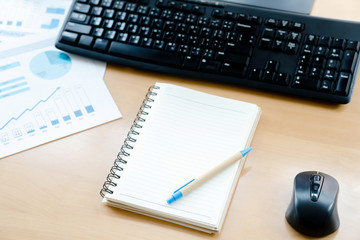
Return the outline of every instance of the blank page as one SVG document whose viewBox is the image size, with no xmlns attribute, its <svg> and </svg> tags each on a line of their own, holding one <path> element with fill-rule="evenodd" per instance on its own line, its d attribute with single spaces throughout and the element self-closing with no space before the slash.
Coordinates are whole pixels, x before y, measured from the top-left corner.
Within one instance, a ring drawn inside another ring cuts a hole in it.
<svg viewBox="0 0 360 240">
<path fill-rule="evenodd" d="M 259 113 L 259 109 L 256 105 L 220 97 L 172 85 L 157 83 L 159 90 L 153 90 L 157 93 L 147 116 L 143 116 L 146 120 L 139 132 L 136 143 L 132 143 L 134 148 L 129 150 L 130 156 L 125 159 L 129 162 L 123 166 L 125 170 L 117 173 L 122 177 L 116 180 L 117 186 L 111 189 L 115 192 L 104 197 L 109 201 L 114 201 L 153 215 L 187 222 L 191 224 L 209 226 L 217 230 L 227 207 L 239 173 L 243 163 L 239 161 L 184 197 L 169 206 L 166 201 L 174 191 L 189 181 L 223 160 L 248 146 L 251 139 L 253 130 L 256 126 Z"/>
</svg>

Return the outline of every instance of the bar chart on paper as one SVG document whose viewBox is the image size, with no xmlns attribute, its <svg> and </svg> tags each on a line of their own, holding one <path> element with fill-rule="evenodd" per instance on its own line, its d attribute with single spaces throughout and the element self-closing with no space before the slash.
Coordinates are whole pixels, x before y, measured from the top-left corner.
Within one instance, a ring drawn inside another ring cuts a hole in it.
<svg viewBox="0 0 360 240">
<path fill-rule="evenodd" d="M 121 117 L 121 115 L 107 90 L 102 78 L 104 71 L 104 66 L 99 66 L 92 60 L 70 55 L 57 50 L 53 47 L 47 47 L 24 53 L 20 55 L 0 60 L 0 158 L 74 133 Z"/>
</svg>

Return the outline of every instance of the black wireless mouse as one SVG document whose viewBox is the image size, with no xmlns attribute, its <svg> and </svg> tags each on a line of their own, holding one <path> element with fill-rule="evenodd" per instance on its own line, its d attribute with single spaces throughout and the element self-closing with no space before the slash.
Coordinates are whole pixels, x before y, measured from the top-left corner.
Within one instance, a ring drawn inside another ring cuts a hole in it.
<svg viewBox="0 0 360 240">
<path fill-rule="evenodd" d="M 336 231 L 340 224 L 337 208 L 337 198 L 339 190 L 339 185 L 336 179 L 324 173 L 314 171 L 300 172 L 295 178 L 292 199 L 286 212 L 286 218 L 288 222 L 294 229 L 303 234 L 315 237 L 321 237 L 332 233 Z"/>
</svg>

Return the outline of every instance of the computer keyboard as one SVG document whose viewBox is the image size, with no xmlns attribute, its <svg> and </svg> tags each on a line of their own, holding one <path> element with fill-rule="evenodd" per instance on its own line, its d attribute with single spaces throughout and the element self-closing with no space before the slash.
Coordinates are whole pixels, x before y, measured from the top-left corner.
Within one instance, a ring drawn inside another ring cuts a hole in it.
<svg viewBox="0 0 360 240">
<path fill-rule="evenodd" d="M 236 4 L 223 1 L 207 1 L 131 0 L 124 1 L 114 0 L 76 0 L 73 4 L 67 19 L 56 41 L 56 47 L 63 50 L 121 65 L 179 76 L 261 89 L 298 96 L 307 97 L 338 103 L 348 103 L 351 99 L 359 64 L 360 32 L 360 23 L 327 19 Z"/>
</svg>

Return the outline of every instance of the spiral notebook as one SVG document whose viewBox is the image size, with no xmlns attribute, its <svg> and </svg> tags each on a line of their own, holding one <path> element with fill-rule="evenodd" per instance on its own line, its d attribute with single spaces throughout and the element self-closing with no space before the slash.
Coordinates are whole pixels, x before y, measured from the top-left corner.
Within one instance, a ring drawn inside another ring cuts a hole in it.
<svg viewBox="0 0 360 240">
<path fill-rule="evenodd" d="M 249 146 L 259 119 L 261 111 L 257 105 L 221 97 L 169 84 L 156 83 L 147 94 L 142 105 L 109 173 L 101 191 L 103 202 L 108 205 L 175 223 L 210 233 L 220 231 L 235 188 L 245 161 L 245 157 L 181 199 L 169 205 L 166 201 L 173 192 L 191 179 L 235 153 Z"/>
</svg>

